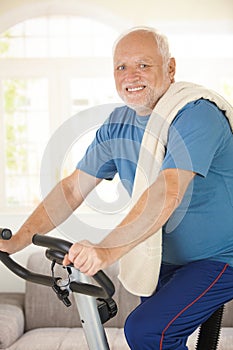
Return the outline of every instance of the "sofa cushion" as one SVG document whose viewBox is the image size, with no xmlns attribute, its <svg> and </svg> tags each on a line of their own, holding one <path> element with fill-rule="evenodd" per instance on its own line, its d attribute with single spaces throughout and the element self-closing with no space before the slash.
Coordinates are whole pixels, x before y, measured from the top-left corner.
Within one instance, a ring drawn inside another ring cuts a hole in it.
<svg viewBox="0 0 233 350">
<path fill-rule="evenodd" d="M 0 349 L 4 349 L 9 347 L 13 343 L 23 334 L 24 330 L 24 316 L 22 308 L 16 305 L 2 304 L 0 304 Z"/>
<path fill-rule="evenodd" d="M 19 341 L 18 341 L 6 350 L 33 350 L 42 350 L 78 350 L 88 350 L 87 342 L 86 341 L 83 330 L 80 328 L 45 328 L 41 329 L 32 330 L 24 334 Z M 108 340 L 111 350 L 130 350 L 124 338 L 123 333 L 123 329 L 111 328 L 107 328 L 106 332 Z"/>
<path fill-rule="evenodd" d="M 86 343 L 84 334 L 82 328 L 50 328 L 40 328 L 26 332 L 22 337 L 7 350 L 54 350 L 74 350 L 78 349 L 83 350 L 88 350 Z"/>
</svg>

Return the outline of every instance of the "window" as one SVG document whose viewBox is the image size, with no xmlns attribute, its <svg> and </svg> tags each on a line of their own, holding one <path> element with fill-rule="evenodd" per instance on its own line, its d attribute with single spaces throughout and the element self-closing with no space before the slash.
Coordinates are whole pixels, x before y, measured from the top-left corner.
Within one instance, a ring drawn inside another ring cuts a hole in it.
<svg viewBox="0 0 233 350">
<path fill-rule="evenodd" d="M 0 35 L 0 49 L 1 57 L 9 58 L 11 57 L 34 58 L 43 57 L 45 58 L 52 57 L 111 57 L 111 50 L 113 42 L 118 33 L 112 28 L 101 23 L 88 18 L 65 16 L 51 16 L 41 18 L 31 19 L 16 25 Z"/>
<path fill-rule="evenodd" d="M 87 18 L 63 16 L 50 16 L 26 21 L 16 25 L 0 35 L 0 135 L 0 168 L 0 210 L 3 212 L 31 210 L 40 200 L 40 166 L 43 153 L 50 137 L 57 128 L 67 119 L 81 110 L 100 104 L 119 101 L 112 76 L 112 45 L 118 34 L 115 30 L 101 23 Z M 66 164 L 65 173 L 73 170 L 76 164 L 76 158 Z"/>
<path fill-rule="evenodd" d="M 38 199 L 38 193 L 39 179 L 38 179 L 40 160 L 42 155 L 42 150 L 48 139 L 49 126 L 48 103 L 48 81 L 45 79 L 4 79 L 2 83 L 3 100 L 4 104 L 3 124 L 2 127 L 4 131 L 4 143 L 2 148 L 5 150 L 4 167 L 5 191 L 4 195 L 7 205 L 11 207 L 20 205 L 26 207 L 36 203 Z"/>
</svg>

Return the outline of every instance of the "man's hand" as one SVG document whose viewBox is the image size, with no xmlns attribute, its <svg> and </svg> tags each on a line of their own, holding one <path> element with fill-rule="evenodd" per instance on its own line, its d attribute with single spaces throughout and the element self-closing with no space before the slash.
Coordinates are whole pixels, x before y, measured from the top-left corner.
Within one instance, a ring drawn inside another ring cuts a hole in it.
<svg viewBox="0 0 233 350">
<path fill-rule="evenodd" d="M 20 242 L 19 236 L 18 235 L 14 235 L 8 240 L 0 240 L 0 251 L 6 252 L 10 254 L 12 254 L 22 249 L 23 247 Z"/>
<path fill-rule="evenodd" d="M 105 268 L 109 265 L 116 261 L 118 257 L 116 254 L 114 257 L 114 249 L 108 248 L 103 248 L 98 246 L 98 244 L 93 244 L 88 241 L 80 241 L 82 242 L 74 243 L 70 248 L 69 252 L 65 257 L 63 261 L 63 265 L 67 265 L 73 263 L 74 267 L 81 271 L 83 273 L 89 276 L 93 276 L 95 274 L 100 270 Z"/>
</svg>

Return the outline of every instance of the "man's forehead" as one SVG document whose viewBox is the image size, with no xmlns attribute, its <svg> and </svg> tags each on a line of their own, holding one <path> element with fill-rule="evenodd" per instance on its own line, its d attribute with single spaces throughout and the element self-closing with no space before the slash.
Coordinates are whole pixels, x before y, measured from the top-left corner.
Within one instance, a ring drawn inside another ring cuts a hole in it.
<svg viewBox="0 0 233 350">
<path fill-rule="evenodd" d="M 114 62 L 115 64 L 119 64 L 124 63 L 124 62 L 129 60 L 137 64 L 144 63 L 153 63 L 155 60 L 155 54 L 154 56 L 150 55 L 140 54 L 132 56 L 129 52 L 127 55 L 121 54 L 123 55 L 115 55 L 114 58 Z"/>
<path fill-rule="evenodd" d="M 132 37 L 130 32 L 130 34 L 120 40 L 116 46 L 114 54 L 114 61 L 117 61 L 122 59 L 123 58 L 127 59 L 131 59 L 135 61 L 142 61 L 146 59 L 152 61 L 156 58 L 157 59 L 161 54 L 156 41 L 152 34 L 150 32 L 151 36 L 148 40 L 142 40 L 142 37 L 140 35 L 136 37 Z"/>
</svg>

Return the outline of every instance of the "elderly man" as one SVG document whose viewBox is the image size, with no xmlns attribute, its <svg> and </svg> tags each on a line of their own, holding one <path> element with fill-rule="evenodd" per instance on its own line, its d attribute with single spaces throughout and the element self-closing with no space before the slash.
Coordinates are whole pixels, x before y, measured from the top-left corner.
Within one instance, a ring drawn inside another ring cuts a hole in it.
<svg viewBox="0 0 233 350">
<path fill-rule="evenodd" d="M 33 234 L 38 233 L 45 234 L 65 220 L 83 201 L 91 190 L 105 178 L 113 178 L 117 172 L 123 184 L 130 195 L 134 196 L 134 191 L 140 194 L 126 217 L 106 238 L 96 245 L 86 242 L 78 242 L 73 245 L 64 260 L 64 264 L 71 262 L 85 274 L 92 275 L 116 261 L 121 260 L 157 233 L 162 229 L 162 265 L 157 261 L 160 273 L 158 284 L 156 275 L 148 281 L 153 287 L 142 286 L 142 302 L 128 317 L 125 327 L 126 338 L 131 349 L 136 350 L 151 349 L 170 350 L 177 349 L 182 350 L 187 349 L 186 343 L 188 336 L 222 304 L 233 298 L 233 138 L 230 123 L 233 110 L 219 97 L 194 85 L 174 83 L 175 61 L 170 55 L 166 38 L 151 28 L 133 28 L 119 38 L 114 48 L 114 73 L 116 88 L 125 105 L 115 109 L 108 119 L 100 128 L 82 160 L 78 163 L 77 168 L 71 175 L 61 181 L 37 208 L 9 242 L 0 242 L 0 249 L 13 253 L 30 244 Z M 145 137 L 151 141 L 150 130 L 161 136 L 158 126 L 162 119 L 162 130 L 167 129 L 162 154 L 158 142 L 154 141 L 155 166 L 150 152 L 145 152 L 140 159 Z M 148 176 L 148 185 L 136 185 L 138 164 L 152 163 Z M 139 273 L 136 266 L 140 265 L 140 254 L 134 271 L 132 261 L 129 269 L 124 265 L 124 278 Z M 130 291 L 134 292 L 134 282 L 130 281 Z M 143 273 L 147 276 L 147 268 Z"/>
</svg>

